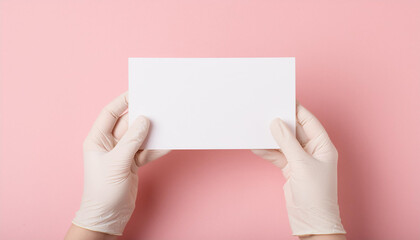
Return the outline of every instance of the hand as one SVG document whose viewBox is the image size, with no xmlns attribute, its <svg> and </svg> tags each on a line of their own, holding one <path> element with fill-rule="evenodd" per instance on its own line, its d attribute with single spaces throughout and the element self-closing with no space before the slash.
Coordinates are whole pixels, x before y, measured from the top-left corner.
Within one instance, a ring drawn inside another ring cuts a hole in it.
<svg viewBox="0 0 420 240">
<path fill-rule="evenodd" d="M 122 235 L 124 228 L 134 210 L 138 187 L 138 180 L 137 169 L 141 166 L 168 153 L 168 150 L 139 150 L 145 139 L 148 133 L 149 127 L 149 121 L 145 117 L 141 116 L 136 119 L 128 129 L 128 115 L 124 113 L 128 106 L 127 93 L 124 93 L 104 108 L 94 124 L 83 145 L 84 155 L 84 189 L 81 206 L 73 220 L 73 224 L 82 228 L 98 232 L 114 235 Z"/>
<path fill-rule="evenodd" d="M 293 234 L 294 235 L 302 236 L 324 234 L 344 234 L 346 233 L 341 223 L 337 198 L 337 165 L 338 155 L 336 149 L 322 125 L 311 113 L 298 103 L 297 111 L 296 138 L 287 126 L 282 120 L 278 119 L 273 120 L 271 127 L 272 134 L 279 146 L 281 150 L 253 150 L 254 153 L 271 162 L 282 169 L 284 175 L 287 180 L 284 186 L 284 191 L 289 219 Z"/>
</svg>

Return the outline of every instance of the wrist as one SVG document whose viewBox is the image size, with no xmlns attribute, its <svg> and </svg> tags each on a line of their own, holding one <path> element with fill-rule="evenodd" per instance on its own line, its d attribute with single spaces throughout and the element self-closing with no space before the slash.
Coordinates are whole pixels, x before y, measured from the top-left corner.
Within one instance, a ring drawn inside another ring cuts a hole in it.
<svg viewBox="0 0 420 240">
<path fill-rule="evenodd" d="M 321 235 L 317 235 L 299 236 L 299 238 L 301 240 L 346 240 L 346 236 L 343 234 L 325 234 Z"/>
<path fill-rule="evenodd" d="M 117 239 L 118 236 L 90 230 L 80 227 L 76 225 L 72 224 L 67 233 L 64 240 L 113 240 Z"/>
<path fill-rule="evenodd" d="M 290 190 L 289 180 L 284 187 L 286 202 L 286 207 L 288 214 L 289 221 L 293 235 L 300 236 L 314 235 L 331 234 L 345 234 L 346 232 L 341 222 L 341 221 L 338 203 L 336 200 L 332 199 L 327 200 L 323 198 L 323 201 L 312 198 L 303 200 L 296 196 L 294 196 Z"/>
<path fill-rule="evenodd" d="M 95 204 L 89 204 L 84 201 L 81 206 L 72 222 L 73 224 L 82 228 L 97 232 L 105 233 L 113 235 L 121 236 L 134 210 L 134 203 L 131 207 L 131 204 L 125 206 L 123 205 L 117 208 L 109 208 L 103 205 Z"/>
<path fill-rule="evenodd" d="M 346 233 L 342 224 L 338 211 L 338 205 L 336 210 L 327 209 L 312 208 L 308 209 L 293 207 L 288 206 L 287 209 L 289 220 L 293 235 L 300 236 L 320 235 L 327 234 L 344 234 Z"/>
</svg>

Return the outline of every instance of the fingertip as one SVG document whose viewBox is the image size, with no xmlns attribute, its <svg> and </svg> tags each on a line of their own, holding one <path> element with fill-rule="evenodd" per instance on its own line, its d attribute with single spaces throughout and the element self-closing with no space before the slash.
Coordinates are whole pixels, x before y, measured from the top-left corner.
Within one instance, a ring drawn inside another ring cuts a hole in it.
<svg viewBox="0 0 420 240">
<path fill-rule="evenodd" d="M 278 128 L 280 125 L 282 121 L 280 118 L 275 118 L 271 121 L 270 126 L 271 129 L 275 128 Z"/>
<path fill-rule="evenodd" d="M 271 132 L 276 135 L 280 134 L 283 135 L 284 135 L 284 131 L 286 131 L 288 130 L 288 126 L 287 125 L 283 120 L 279 118 L 276 118 L 272 120 L 270 127 Z"/>
<path fill-rule="evenodd" d="M 136 119 L 136 121 L 141 122 L 147 124 L 151 123 L 150 122 L 150 121 L 146 116 L 142 115 L 138 116 Z"/>
<path fill-rule="evenodd" d="M 281 125 L 282 121 L 280 118 L 277 118 L 273 119 L 270 125 L 270 130 L 273 137 L 275 141 L 276 141 L 280 148 L 281 148 L 283 136 L 283 131 Z"/>
<path fill-rule="evenodd" d="M 279 127 L 283 128 L 281 129 L 286 129 L 290 130 L 288 125 L 287 125 L 285 121 L 284 123 L 284 121 L 280 119 L 279 124 L 278 122 Z"/>
<path fill-rule="evenodd" d="M 142 115 L 141 115 L 137 117 L 133 123 L 134 128 L 135 128 L 142 132 L 143 131 L 148 131 L 148 130 L 150 126 L 150 120 L 146 117 Z"/>
<path fill-rule="evenodd" d="M 146 120 L 147 122 L 148 118 L 147 117 L 143 115 L 140 115 L 136 118 L 139 119 Z"/>
<path fill-rule="evenodd" d="M 292 138 L 295 138 L 294 135 L 288 125 L 284 121 L 279 118 L 277 118 L 272 121 L 270 129 L 273 136 L 276 141 L 280 147 L 290 141 L 293 141 Z"/>
</svg>

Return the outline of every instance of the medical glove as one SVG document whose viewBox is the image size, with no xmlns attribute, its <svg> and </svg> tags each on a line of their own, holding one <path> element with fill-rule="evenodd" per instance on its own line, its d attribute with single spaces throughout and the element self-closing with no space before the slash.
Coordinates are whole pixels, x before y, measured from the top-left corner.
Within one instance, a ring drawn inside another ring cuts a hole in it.
<svg viewBox="0 0 420 240">
<path fill-rule="evenodd" d="M 138 117 L 128 128 L 128 115 L 124 113 L 128 106 L 127 92 L 117 98 L 104 108 L 95 122 L 83 145 L 84 157 L 84 189 L 80 208 L 77 212 L 73 222 L 77 226 L 94 231 L 115 235 L 122 235 L 124 229 L 134 210 L 138 187 L 138 177 L 137 173 L 138 167 L 162 156 L 169 152 L 168 150 L 139 150 L 147 136 L 149 128 L 149 120 L 142 116 Z"/>
<path fill-rule="evenodd" d="M 344 234 L 346 233 L 341 222 L 337 197 L 337 166 L 338 154 L 336 149 L 322 125 L 311 113 L 302 106 L 297 104 L 297 113 L 296 137 L 282 120 L 278 119 L 273 120 L 270 127 L 273 136 L 281 150 L 253 150 L 254 153 L 272 162 L 277 166 L 281 168 L 284 176 L 287 180 L 283 187 L 284 191 L 289 220 L 293 235 L 303 236 L 307 235 L 326 234 Z"/>
</svg>

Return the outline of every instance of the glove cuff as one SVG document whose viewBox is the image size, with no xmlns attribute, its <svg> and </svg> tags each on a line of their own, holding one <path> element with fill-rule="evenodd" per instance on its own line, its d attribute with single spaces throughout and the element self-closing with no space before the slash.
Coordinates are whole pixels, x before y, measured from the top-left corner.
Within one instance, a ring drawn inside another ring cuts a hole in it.
<svg viewBox="0 0 420 240">
<path fill-rule="evenodd" d="M 93 231 L 100 232 L 112 235 L 116 235 L 120 236 L 122 235 L 126 225 L 128 222 L 134 209 L 129 209 L 109 212 L 101 211 L 98 209 L 94 209 L 90 210 L 81 208 L 76 214 L 76 215 L 72 222 L 73 224 L 86 229 Z"/>
<path fill-rule="evenodd" d="M 329 206 L 328 208 L 322 209 L 314 207 L 313 208 L 305 209 L 293 206 L 287 206 L 289 220 L 293 235 L 302 236 L 306 235 L 327 234 L 347 234 L 341 222 L 338 205 L 334 206 Z"/>
</svg>

